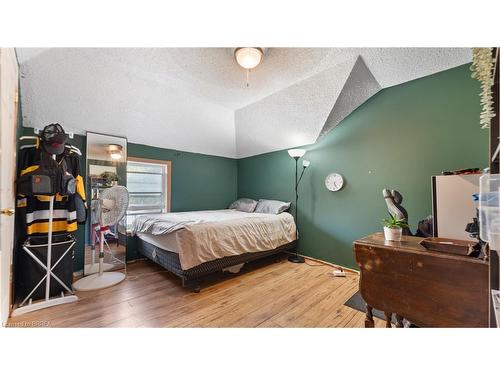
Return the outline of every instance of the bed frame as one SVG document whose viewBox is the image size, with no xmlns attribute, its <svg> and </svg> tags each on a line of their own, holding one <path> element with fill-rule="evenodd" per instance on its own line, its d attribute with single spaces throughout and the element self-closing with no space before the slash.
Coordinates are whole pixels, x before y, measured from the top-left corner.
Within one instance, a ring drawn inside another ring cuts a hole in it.
<svg viewBox="0 0 500 375">
<path fill-rule="evenodd" d="M 177 276 L 181 279 L 183 287 L 186 287 L 193 292 L 199 293 L 201 289 L 199 282 L 202 277 L 209 275 L 229 267 L 266 257 L 280 252 L 294 249 L 296 245 L 296 241 L 284 245 L 272 250 L 247 253 L 239 255 L 221 258 L 207 262 L 186 270 L 182 270 L 178 254 L 160 248 L 137 237 L 139 253 Z"/>
</svg>

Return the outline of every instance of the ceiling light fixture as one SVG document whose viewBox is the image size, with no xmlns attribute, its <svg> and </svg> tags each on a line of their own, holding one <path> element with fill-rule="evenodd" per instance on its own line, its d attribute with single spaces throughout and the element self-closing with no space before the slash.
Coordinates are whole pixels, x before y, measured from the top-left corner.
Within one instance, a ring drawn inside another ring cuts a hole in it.
<svg viewBox="0 0 500 375">
<path fill-rule="evenodd" d="M 108 148 L 108 152 L 110 155 L 111 159 L 116 160 L 120 160 L 122 157 L 122 151 L 123 147 L 121 145 L 113 144 L 109 144 Z"/>
<path fill-rule="evenodd" d="M 247 79 L 246 86 L 249 87 L 249 72 L 260 64 L 263 58 L 264 53 L 262 48 L 256 47 L 237 47 L 234 52 L 235 58 L 238 64 L 242 67 L 247 70 Z"/>
</svg>

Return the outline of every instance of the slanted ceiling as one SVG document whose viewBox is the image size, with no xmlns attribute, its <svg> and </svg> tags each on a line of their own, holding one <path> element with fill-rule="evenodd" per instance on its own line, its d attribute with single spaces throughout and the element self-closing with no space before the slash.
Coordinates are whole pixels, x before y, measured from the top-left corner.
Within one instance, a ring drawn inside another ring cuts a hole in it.
<svg viewBox="0 0 500 375">
<path fill-rule="evenodd" d="M 80 134 L 90 131 L 126 137 L 132 142 L 166 148 L 237 158 L 314 143 L 320 136 L 326 134 L 357 107 L 381 89 L 471 62 L 471 49 L 449 48 L 268 48 L 261 64 L 250 73 L 250 85 L 246 87 L 246 72 L 235 63 L 232 48 L 152 48 L 148 49 L 120 48 L 95 48 L 89 49 L 71 48 L 29 49 L 17 49 L 21 75 L 21 100 L 24 126 L 40 128 L 51 122 L 60 122 L 67 130 Z"/>
</svg>

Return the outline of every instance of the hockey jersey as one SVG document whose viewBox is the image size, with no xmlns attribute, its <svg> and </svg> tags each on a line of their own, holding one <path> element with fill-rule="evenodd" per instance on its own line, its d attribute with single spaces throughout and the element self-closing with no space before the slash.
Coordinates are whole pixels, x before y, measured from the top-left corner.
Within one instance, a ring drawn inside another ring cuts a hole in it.
<svg viewBox="0 0 500 375">
<path fill-rule="evenodd" d="M 53 223 L 52 230 L 54 235 L 69 232 L 73 232 L 77 230 L 77 224 L 85 222 L 85 202 L 86 198 L 84 184 L 80 168 L 79 155 L 68 148 L 62 154 L 57 156 L 56 161 L 61 166 L 64 160 L 66 171 L 74 176 L 76 182 L 76 193 L 73 195 L 62 195 L 57 193 L 54 200 L 53 215 Z M 26 196 L 18 193 L 17 198 L 17 207 L 20 214 L 21 232 L 28 236 L 48 234 L 50 196 L 40 195 Z M 39 147 L 34 147 L 21 150 L 19 160 L 19 176 L 34 171 L 40 167 L 41 151 Z"/>
</svg>

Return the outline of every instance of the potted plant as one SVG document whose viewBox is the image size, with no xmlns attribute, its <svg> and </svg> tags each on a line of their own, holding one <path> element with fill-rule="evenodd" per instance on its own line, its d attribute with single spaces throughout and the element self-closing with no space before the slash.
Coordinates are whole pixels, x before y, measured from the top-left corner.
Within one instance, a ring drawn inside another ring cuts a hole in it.
<svg viewBox="0 0 500 375">
<path fill-rule="evenodd" d="M 115 173 L 114 172 L 106 171 L 107 172 L 103 172 L 100 176 L 105 181 L 106 187 L 111 187 L 117 185 L 118 181 L 120 180 L 119 176 Z"/>
<path fill-rule="evenodd" d="M 402 233 L 403 228 L 407 228 L 409 227 L 405 219 L 401 220 L 396 218 L 390 214 L 390 218 L 383 219 L 384 229 L 384 235 L 386 240 L 391 241 L 401 241 Z"/>
</svg>

